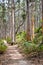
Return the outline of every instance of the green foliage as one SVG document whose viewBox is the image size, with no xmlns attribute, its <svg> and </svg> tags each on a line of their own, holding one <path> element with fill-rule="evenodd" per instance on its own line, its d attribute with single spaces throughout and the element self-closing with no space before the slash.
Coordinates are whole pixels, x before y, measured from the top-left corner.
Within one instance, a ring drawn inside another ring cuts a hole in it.
<svg viewBox="0 0 43 65">
<path fill-rule="evenodd" d="M 17 34 L 16 38 L 17 44 L 19 42 L 18 46 L 19 44 L 19 46 L 22 50 L 22 52 L 26 53 L 24 54 L 29 54 L 34 52 L 38 52 L 36 53 L 43 51 L 43 45 L 41 44 L 42 42 L 42 36 L 43 38 L 42 33 L 42 27 L 40 27 L 36 29 L 35 32 L 35 39 L 34 37 L 33 41 L 26 41 L 26 32 L 21 32 L 18 34 Z"/>
<path fill-rule="evenodd" d="M 42 27 L 41 26 L 35 30 L 35 39 L 34 37 L 33 41 L 35 44 L 39 44 L 42 43 L 42 37 L 43 39 L 42 32 Z"/>
<path fill-rule="evenodd" d="M 20 1 L 21 0 L 17 0 L 18 4 Z"/>
<path fill-rule="evenodd" d="M 35 28 L 35 33 L 38 33 L 42 31 L 42 26 L 38 27 L 36 30 Z"/>
<path fill-rule="evenodd" d="M 0 6 L 0 12 L 2 12 L 2 6 Z"/>
<path fill-rule="evenodd" d="M 25 10 L 24 9 L 21 15 L 23 20 L 25 20 L 26 16 Z"/>
<path fill-rule="evenodd" d="M 42 43 L 42 38 L 43 36 L 38 36 L 40 37 L 36 36 L 35 37 L 33 41 L 35 44 L 39 44 Z"/>
<path fill-rule="evenodd" d="M 20 32 L 20 33 L 16 35 L 16 41 L 17 43 L 21 43 L 21 41 L 24 41 L 26 37 L 26 32 L 22 31 L 24 32 Z"/>
<path fill-rule="evenodd" d="M 22 45 L 22 49 L 24 53 L 28 54 L 35 51 L 36 49 L 36 45 L 30 41 L 30 42 L 25 41 Z"/>
<path fill-rule="evenodd" d="M 22 49 L 23 52 L 24 52 L 25 54 L 29 54 L 29 53 L 37 52 L 37 53 L 43 51 L 43 45 L 41 44 L 42 43 L 42 38 L 43 36 L 42 36 L 42 28 L 40 27 L 35 31 L 35 38 L 33 39 L 33 42 L 32 41 L 26 41 L 26 38 L 25 37 L 26 37 L 26 33 L 23 32 L 22 33 L 21 32 L 19 34 L 17 34 L 17 39 L 19 39 L 18 41 L 19 41 L 20 44 L 19 45 L 20 48 Z M 24 39 L 25 39 L 25 40 Z M 24 41 L 23 40 L 24 40 Z M 23 42 L 22 42 L 23 41 Z M 21 44 L 22 43 L 22 44 Z"/>
<path fill-rule="evenodd" d="M 7 37 L 6 40 L 9 44 L 13 41 L 12 40 L 10 37 Z"/>
<path fill-rule="evenodd" d="M 2 7 L 2 15 L 3 23 L 7 22 L 6 21 L 5 15 L 6 9 L 5 4 L 3 4 Z"/>
<path fill-rule="evenodd" d="M 0 17 L 2 17 L 2 12 L 1 14 L 2 11 L 2 7 L 0 3 Z"/>
<path fill-rule="evenodd" d="M 20 44 L 19 44 L 19 47 L 22 49 L 23 52 L 26 54 L 33 53 L 33 52 L 37 52 L 37 53 L 41 51 L 43 51 L 43 45 L 40 44 L 42 43 L 42 38 L 43 36 L 42 36 L 42 28 L 41 27 L 37 28 L 37 30 L 35 31 L 35 38 L 33 39 L 33 42 L 32 41 L 26 41 L 26 33 L 25 32 L 21 32 L 19 34 L 17 34 L 16 39 L 17 39 L 17 43 L 19 41 Z M 22 42 L 22 41 L 24 41 Z M 21 44 L 22 43 L 22 44 Z"/>
<path fill-rule="evenodd" d="M 6 51 L 7 47 L 4 43 L 4 41 L 2 40 L 0 40 L 0 53 L 2 53 Z"/>
<path fill-rule="evenodd" d="M 21 48 L 23 52 L 23 53 L 28 54 L 35 52 L 38 52 L 36 53 L 43 51 L 43 45 L 41 45 L 33 43 L 30 41 L 28 42 L 26 41 L 21 44 Z"/>
<path fill-rule="evenodd" d="M 43 45 L 40 45 L 36 48 L 37 52 L 43 52 Z"/>
</svg>

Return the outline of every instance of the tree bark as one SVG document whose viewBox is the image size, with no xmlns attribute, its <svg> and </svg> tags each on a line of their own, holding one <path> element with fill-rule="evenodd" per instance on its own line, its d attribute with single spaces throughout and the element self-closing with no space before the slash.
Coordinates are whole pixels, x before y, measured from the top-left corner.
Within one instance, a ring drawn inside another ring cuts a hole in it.
<svg viewBox="0 0 43 65">
<path fill-rule="evenodd" d="M 34 38 L 34 17 L 32 17 L 32 24 L 31 22 L 32 28 L 31 27 L 32 30 L 32 41 Z"/>
<path fill-rule="evenodd" d="M 14 17 L 14 0 L 12 0 L 12 42 L 15 42 L 15 23 L 14 20 L 15 22 Z"/>
<path fill-rule="evenodd" d="M 42 1 L 42 37 L 43 35 L 43 0 Z M 43 37 L 42 39 L 42 44 L 43 42 Z"/>
<path fill-rule="evenodd" d="M 31 40 L 30 31 L 30 26 L 29 15 L 29 0 L 26 0 L 27 6 L 27 36 L 26 34 L 27 41 L 30 41 Z"/>
</svg>

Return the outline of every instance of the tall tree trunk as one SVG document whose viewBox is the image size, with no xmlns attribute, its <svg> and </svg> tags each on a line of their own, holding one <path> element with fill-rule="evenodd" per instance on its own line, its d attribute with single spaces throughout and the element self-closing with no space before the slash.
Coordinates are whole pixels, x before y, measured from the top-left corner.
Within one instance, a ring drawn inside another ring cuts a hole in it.
<svg viewBox="0 0 43 65">
<path fill-rule="evenodd" d="M 12 0 L 12 42 L 15 42 L 15 27 L 14 16 L 14 0 Z"/>
<path fill-rule="evenodd" d="M 19 21 L 18 25 L 20 25 L 20 0 L 19 0 L 18 5 L 19 10 L 18 11 L 18 23 Z M 20 33 L 20 28 L 19 31 Z"/>
<path fill-rule="evenodd" d="M 4 35 L 3 35 L 6 40 L 6 24 L 5 13 L 6 9 L 5 11 L 5 5 L 4 0 L 1 1 L 3 1 L 2 8 L 3 9 L 2 14 L 3 24 L 3 28 L 4 32 L 2 34 L 4 33 Z"/>
<path fill-rule="evenodd" d="M 42 37 L 43 35 L 43 0 L 42 1 Z M 43 37 L 42 39 L 42 44 L 43 42 Z"/>
<path fill-rule="evenodd" d="M 31 10 L 32 8 L 31 13 L 31 27 L 32 31 L 31 29 L 32 33 L 31 37 L 32 35 L 31 39 L 32 38 L 31 40 L 35 39 L 34 38 L 34 33 L 35 25 L 34 27 L 35 19 L 34 13 L 35 15 L 34 11 L 35 11 L 34 7 L 34 3 L 33 2 L 31 8 L 32 6 Z"/>
<path fill-rule="evenodd" d="M 31 20 L 32 24 L 31 22 L 32 28 L 31 27 L 32 30 L 32 41 L 34 38 L 34 17 L 32 17 L 32 22 Z"/>
<path fill-rule="evenodd" d="M 27 33 L 26 38 L 27 36 L 27 41 L 30 41 L 31 40 L 30 31 L 30 26 L 29 15 L 29 0 L 26 0 L 27 6 Z"/>
</svg>

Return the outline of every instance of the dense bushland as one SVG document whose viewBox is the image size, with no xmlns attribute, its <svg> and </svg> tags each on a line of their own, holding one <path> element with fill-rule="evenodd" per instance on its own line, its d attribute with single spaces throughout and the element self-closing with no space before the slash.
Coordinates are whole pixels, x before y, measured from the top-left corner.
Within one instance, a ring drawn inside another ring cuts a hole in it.
<svg viewBox="0 0 43 65">
<path fill-rule="evenodd" d="M 5 41 L 1 39 L 0 40 L 0 53 L 4 53 L 7 49 L 7 44 L 3 42 Z"/>
<path fill-rule="evenodd" d="M 26 32 L 20 32 L 18 35 L 17 33 L 16 40 L 18 43 L 19 48 L 23 50 L 22 51 L 26 54 L 33 53 L 34 52 L 38 52 L 36 53 L 41 52 L 43 51 L 43 50 L 42 37 L 43 37 L 42 34 L 42 27 L 38 27 L 35 31 L 35 39 L 34 37 L 33 41 L 27 41 L 26 38 Z"/>
</svg>

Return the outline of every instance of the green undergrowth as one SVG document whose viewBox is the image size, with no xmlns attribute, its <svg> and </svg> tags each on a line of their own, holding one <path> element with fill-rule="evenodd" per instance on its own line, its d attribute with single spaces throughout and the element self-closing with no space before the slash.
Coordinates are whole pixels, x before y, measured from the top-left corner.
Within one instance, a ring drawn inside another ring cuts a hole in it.
<svg viewBox="0 0 43 65">
<path fill-rule="evenodd" d="M 4 40 L 0 39 L 0 53 L 4 53 L 7 49 L 7 47 L 4 43 Z"/>
<path fill-rule="evenodd" d="M 39 27 L 35 30 L 35 39 L 34 37 L 33 41 L 35 44 L 39 44 L 42 43 L 42 37 L 43 39 L 42 32 L 42 27 L 41 26 Z"/>
<path fill-rule="evenodd" d="M 23 31 L 23 32 L 18 33 L 16 36 L 16 43 L 21 43 L 26 40 L 26 32 Z"/>
<path fill-rule="evenodd" d="M 35 31 L 35 39 L 34 37 L 33 41 L 27 41 L 26 38 L 26 32 L 19 32 L 21 33 L 17 34 L 16 39 L 16 41 L 18 45 L 18 47 L 22 49 L 23 53 L 27 54 L 35 52 L 39 53 L 37 52 L 43 52 L 43 48 L 42 39 L 43 38 L 42 33 L 42 27 L 38 27 Z"/>
<path fill-rule="evenodd" d="M 21 46 L 22 51 L 26 54 L 28 54 L 34 52 L 39 52 L 43 51 L 43 45 L 33 43 L 30 41 L 28 42 L 26 41 L 22 43 Z"/>
<path fill-rule="evenodd" d="M 7 37 L 6 40 L 8 44 L 11 44 L 12 40 L 10 37 Z"/>
</svg>

